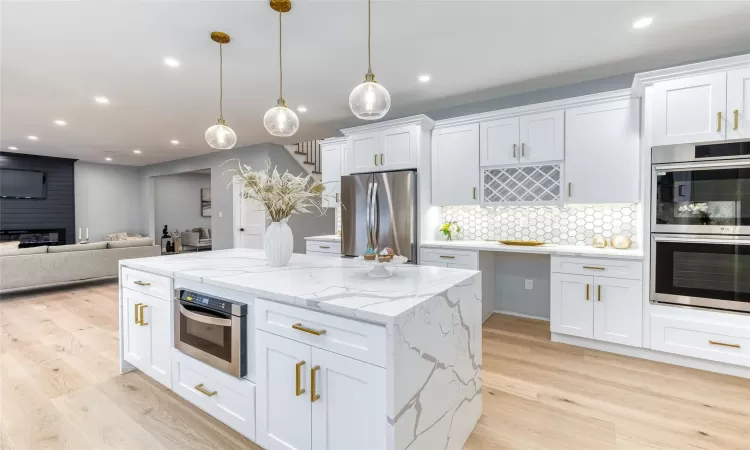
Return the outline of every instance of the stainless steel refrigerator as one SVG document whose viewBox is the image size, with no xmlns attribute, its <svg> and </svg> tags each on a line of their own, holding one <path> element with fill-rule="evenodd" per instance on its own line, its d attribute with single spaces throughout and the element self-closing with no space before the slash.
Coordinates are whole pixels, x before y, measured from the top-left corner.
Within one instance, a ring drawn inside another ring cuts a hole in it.
<svg viewBox="0 0 750 450">
<path fill-rule="evenodd" d="M 360 256 L 369 247 L 381 249 L 391 247 L 397 255 L 406 256 L 410 262 L 417 263 L 417 171 L 398 171 L 394 172 L 371 173 L 343 176 L 341 181 L 342 255 L 347 256 Z"/>
</svg>

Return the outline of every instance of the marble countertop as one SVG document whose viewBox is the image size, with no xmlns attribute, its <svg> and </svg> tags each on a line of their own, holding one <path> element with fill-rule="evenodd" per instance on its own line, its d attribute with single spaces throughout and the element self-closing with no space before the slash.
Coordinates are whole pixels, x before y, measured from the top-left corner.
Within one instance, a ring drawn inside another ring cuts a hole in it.
<svg viewBox="0 0 750 450">
<path fill-rule="evenodd" d="M 643 260 L 643 251 L 638 249 L 619 250 L 609 247 L 602 249 L 586 246 L 547 244 L 532 247 L 522 246 L 512 246 L 501 244 L 495 241 L 469 241 L 455 240 L 453 241 L 428 241 L 420 244 L 421 247 L 430 248 L 435 248 L 505 252 L 520 253 L 543 254 L 551 254 L 565 256 L 578 256 L 629 259 Z"/>
<path fill-rule="evenodd" d="M 339 242 L 341 241 L 341 237 L 337 235 L 325 235 L 321 236 L 313 236 L 305 237 L 305 240 L 320 241 L 332 242 L 331 241 Z"/>
<path fill-rule="evenodd" d="M 403 265 L 392 268 L 393 276 L 389 278 L 372 278 L 367 275 L 372 268 L 352 259 L 294 254 L 286 267 L 270 267 L 263 251 L 244 249 L 233 249 L 123 260 L 119 264 L 127 267 L 169 277 L 200 282 L 276 301 L 314 308 L 387 325 L 434 296 L 480 273 L 475 271 L 424 266 Z"/>
</svg>

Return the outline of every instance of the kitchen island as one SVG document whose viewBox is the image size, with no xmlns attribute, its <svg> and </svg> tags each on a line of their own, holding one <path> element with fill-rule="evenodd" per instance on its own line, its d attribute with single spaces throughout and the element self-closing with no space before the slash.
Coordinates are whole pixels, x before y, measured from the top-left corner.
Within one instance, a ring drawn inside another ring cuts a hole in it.
<svg viewBox="0 0 750 450">
<path fill-rule="evenodd" d="M 262 251 L 238 249 L 121 261 L 121 371 L 140 370 L 267 449 L 461 449 L 481 415 L 481 274 L 476 271 L 405 265 L 392 269 L 393 277 L 376 279 L 366 275 L 370 269 L 353 260 L 294 254 L 288 267 L 270 267 Z M 233 377 L 175 349 L 175 327 L 179 327 L 179 292 L 195 292 L 247 305 L 246 347 L 248 368 L 244 377 Z"/>
</svg>

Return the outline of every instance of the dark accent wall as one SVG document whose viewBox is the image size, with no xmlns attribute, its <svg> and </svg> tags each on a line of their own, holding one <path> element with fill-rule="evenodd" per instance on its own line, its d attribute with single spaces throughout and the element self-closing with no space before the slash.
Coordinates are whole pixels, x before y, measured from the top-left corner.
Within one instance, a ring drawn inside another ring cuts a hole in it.
<svg viewBox="0 0 750 450">
<path fill-rule="evenodd" d="M 68 244 L 75 243 L 75 232 L 74 159 L 46 157 L 4 152 L 0 152 L 0 168 L 11 169 L 43 171 L 46 176 L 46 199 L 18 199 L 0 198 L 0 230 L 21 229 L 41 229 L 66 228 L 66 240 Z"/>
</svg>

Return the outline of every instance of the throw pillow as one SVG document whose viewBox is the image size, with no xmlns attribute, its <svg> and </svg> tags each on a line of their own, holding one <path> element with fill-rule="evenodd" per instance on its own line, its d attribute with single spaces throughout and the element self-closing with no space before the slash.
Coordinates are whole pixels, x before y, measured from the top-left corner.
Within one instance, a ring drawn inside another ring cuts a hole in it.
<svg viewBox="0 0 750 450">
<path fill-rule="evenodd" d="M 124 241 L 108 242 L 107 245 L 109 249 L 122 248 L 135 247 L 144 246 L 148 246 L 153 245 L 153 239 L 150 237 L 146 237 L 144 238 L 132 238 Z"/>
<path fill-rule="evenodd" d="M 4 247 L 0 247 L 0 256 L 18 256 L 27 255 L 42 254 L 47 253 L 48 246 L 41 246 L 22 248 L 15 248 L 6 246 Z"/>
</svg>

